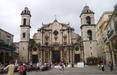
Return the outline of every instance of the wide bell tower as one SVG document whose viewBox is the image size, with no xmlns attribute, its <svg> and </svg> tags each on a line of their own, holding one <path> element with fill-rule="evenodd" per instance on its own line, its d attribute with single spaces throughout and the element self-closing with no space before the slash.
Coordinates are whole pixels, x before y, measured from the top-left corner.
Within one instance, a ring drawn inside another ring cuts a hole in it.
<svg viewBox="0 0 117 75">
<path fill-rule="evenodd" d="M 82 11 L 80 16 L 81 20 L 81 36 L 83 40 L 84 52 L 84 59 L 85 63 L 88 63 L 88 58 L 95 57 L 97 57 L 97 43 L 95 35 L 96 37 L 95 33 L 96 35 L 96 26 L 94 22 L 94 12 L 91 10 L 90 10 L 89 6 L 86 5 L 86 7 L 85 5 Z"/>
<path fill-rule="evenodd" d="M 20 61 L 24 62 L 28 62 L 30 60 L 29 57 L 29 47 L 30 33 L 30 27 L 31 29 L 30 23 L 31 15 L 29 10 L 26 6 L 23 11 L 21 13 L 21 19 L 20 32 L 20 38 L 19 51 L 19 55 Z"/>
</svg>

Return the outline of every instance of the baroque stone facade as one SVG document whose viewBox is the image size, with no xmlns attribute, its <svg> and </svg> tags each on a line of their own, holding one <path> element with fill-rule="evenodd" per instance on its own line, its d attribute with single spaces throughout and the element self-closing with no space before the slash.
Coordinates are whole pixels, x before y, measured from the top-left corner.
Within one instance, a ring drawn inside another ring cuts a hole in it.
<svg viewBox="0 0 117 75">
<path fill-rule="evenodd" d="M 35 33 L 33 39 L 36 43 L 36 45 L 32 45 L 34 46 L 30 48 L 30 28 L 31 28 L 30 24 L 30 20 L 31 16 L 30 12 L 27 7 L 25 7 L 21 14 L 21 22 L 20 29 L 21 27 L 20 35 L 19 52 L 20 61 L 26 62 L 33 61 L 31 62 L 35 63 L 39 61 L 42 63 L 61 63 L 59 62 L 68 63 L 75 63 L 79 62 L 83 60 L 83 52 L 81 44 L 81 39 L 80 35 L 79 35 L 74 32 L 74 28 L 70 27 L 70 25 L 68 24 L 64 24 L 59 22 L 55 19 L 52 23 L 46 24 L 42 24 L 42 27 L 37 30 L 37 33 Z"/>
<path fill-rule="evenodd" d="M 52 23 L 46 24 L 42 24 L 42 27 L 38 29 L 38 32 L 34 34 L 34 35 L 33 39 L 37 42 L 35 43 L 40 43 L 40 46 L 33 49 L 32 50 L 32 61 L 35 62 L 39 61 L 43 63 L 61 63 L 59 62 L 68 63 L 76 63 L 81 61 L 83 56 L 82 54 L 80 39 L 79 41 L 77 40 L 81 38 L 80 37 L 78 34 L 74 33 L 74 29 L 72 27 L 71 28 L 69 24 L 65 24 L 61 23 L 56 20 L 55 19 Z M 35 61 L 35 58 L 37 58 L 37 61 Z"/>
</svg>

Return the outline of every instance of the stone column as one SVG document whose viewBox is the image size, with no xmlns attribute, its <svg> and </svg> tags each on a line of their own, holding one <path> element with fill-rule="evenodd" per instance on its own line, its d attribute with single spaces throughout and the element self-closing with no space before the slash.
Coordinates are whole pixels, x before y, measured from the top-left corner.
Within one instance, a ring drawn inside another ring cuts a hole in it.
<svg viewBox="0 0 117 75">
<path fill-rule="evenodd" d="M 50 50 L 50 63 L 52 63 L 52 58 L 51 51 L 53 50 Z"/>
<path fill-rule="evenodd" d="M 42 63 L 45 63 L 45 49 L 44 47 L 43 56 L 44 62 Z"/>
<path fill-rule="evenodd" d="M 63 62 L 62 50 L 60 50 L 60 62 Z"/>
<path fill-rule="evenodd" d="M 71 63 L 74 63 L 75 54 L 75 50 L 73 50 L 73 60 L 72 58 L 73 62 Z"/>
<path fill-rule="evenodd" d="M 67 49 L 67 63 L 69 63 L 69 49 Z"/>
<path fill-rule="evenodd" d="M 69 55 L 70 59 L 70 63 L 72 63 L 72 52 L 70 47 L 70 55 L 69 53 L 70 57 Z"/>
</svg>

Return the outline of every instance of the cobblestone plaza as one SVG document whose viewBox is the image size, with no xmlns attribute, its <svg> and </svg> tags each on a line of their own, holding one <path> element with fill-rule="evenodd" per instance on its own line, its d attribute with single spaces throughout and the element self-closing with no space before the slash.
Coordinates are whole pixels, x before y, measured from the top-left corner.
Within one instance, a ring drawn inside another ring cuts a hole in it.
<svg viewBox="0 0 117 75">
<path fill-rule="evenodd" d="M 102 71 L 97 69 L 97 66 L 87 66 L 89 67 L 81 68 L 70 68 L 72 69 L 68 68 L 64 68 L 66 69 L 63 71 L 58 70 L 60 69 L 53 69 L 55 68 L 48 70 L 50 71 L 46 71 L 40 72 L 41 71 L 36 72 L 38 71 L 27 72 L 27 75 L 116 75 L 117 73 L 117 67 L 115 68 L 113 72 L 109 72 L 111 71 L 109 69 L 106 65 L 105 70 L 103 73 Z M 0 74 L 3 75 L 8 75 L 6 74 Z M 14 75 L 19 75 L 17 73 Z"/>
</svg>

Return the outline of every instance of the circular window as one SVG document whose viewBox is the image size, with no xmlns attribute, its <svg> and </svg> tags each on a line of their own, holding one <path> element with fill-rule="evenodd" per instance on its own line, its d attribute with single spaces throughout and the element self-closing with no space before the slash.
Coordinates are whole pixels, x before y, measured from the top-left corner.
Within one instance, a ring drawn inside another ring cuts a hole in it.
<svg viewBox="0 0 117 75">
<path fill-rule="evenodd" d="M 58 31 L 56 30 L 52 33 L 56 36 L 58 35 Z"/>
<path fill-rule="evenodd" d="M 77 50 L 75 51 L 79 51 L 79 48 L 78 47 L 74 48 Z"/>
</svg>

